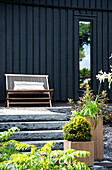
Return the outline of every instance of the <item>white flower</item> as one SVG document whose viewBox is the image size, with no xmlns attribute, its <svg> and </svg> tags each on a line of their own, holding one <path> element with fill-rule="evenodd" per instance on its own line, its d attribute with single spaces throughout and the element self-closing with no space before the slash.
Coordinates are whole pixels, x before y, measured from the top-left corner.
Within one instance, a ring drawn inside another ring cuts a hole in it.
<svg viewBox="0 0 112 170">
<path fill-rule="evenodd" d="M 98 72 L 100 73 L 97 75 L 96 74 L 96 78 L 100 81 L 100 84 L 103 80 L 103 83 L 105 79 L 108 79 L 108 75 L 105 71 L 103 74 L 102 70 Z M 109 76 L 110 78 L 110 75 Z"/>
<path fill-rule="evenodd" d="M 103 73 L 101 69 L 100 71 L 98 72 L 102 74 Z"/>
<path fill-rule="evenodd" d="M 101 84 L 103 80 L 103 83 L 105 79 L 107 79 L 109 84 L 108 88 L 110 89 L 111 84 L 112 82 L 112 65 L 110 65 L 111 71 L 111 72 L 108 73 L 104 72 L 104 74 L 102 70 L 100 70 L 98 75 L 96 75 L 96 77 L 100 82 Z M 111 55 L 109 58 L 110 60 L 112 57 L 112 52 Z"/>
</svg>

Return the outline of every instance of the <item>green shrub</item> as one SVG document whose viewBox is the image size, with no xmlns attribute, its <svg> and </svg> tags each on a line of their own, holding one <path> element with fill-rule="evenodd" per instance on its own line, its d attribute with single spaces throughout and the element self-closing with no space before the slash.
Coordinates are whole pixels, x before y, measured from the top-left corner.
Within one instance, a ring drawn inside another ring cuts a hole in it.
<svg viewBox="0 0 112 170">
<path fill-rule="evenodd" d="M 57 150 L 52 151 L 52 148 L 54 144 L 54 142 L 49 143 L 45 144 L 42 148 L 37 150 L 37 149 L 34 145 L 22 144 L 20 142 L 13 140 L 11 140 L 7 141 L 11 134 L 15 132 L 16 130 L 20 130 L 16 127 L 13 127 L 6 132 L 6 131 L 0 134 L 0 170 L 45 170 L 49 170 L 47 169 L 54 170 L 79 170 L 88 170 L 90 169 L 85 163 L 77 162 L 76 157 L 85 157 L 87 154 L 89 157 L 89 152 L 83 151 L 69 150 L 65 151 Z M 31 152 L 29 153 L 23 153 L 16 150 L 18 150 L 22 149 L 22 151 L 28 149 L 26 148 L 31 147 Z M 72 165 L 71 162 L 71 157 L 72 159 Z M 4 140 L 5 138 L 5 142 Z"/>
<path fill-rule="evenodd" d="M 105 104 L 108 99 L 106 97 L 106 92 L 104 91 L 102 91 L 101 95 L 97 96 L 94 95 L 90 89 L 89 85 L 87 83 L 86 88 L 85 92 L 84 90 L 83 96 L 79 98 L 78 105 L 79 106 L 74 105 L 74 103 L 72 99 L 68 99 L 70 106 L 71 104 L 72 112 L 72 117 L 74 117 L 78 115 L 85 117 L 90 116 L 88 117 L 92 117 L 93 122 L 93 126 L 95 122 L 95 128 L 96 128 L 98 121 L 98 116 L 102 116 L 103 118 L 103 115 L 106 115 L 107 109 L 106 111 L 107 105 Z"/>
<path fill-rule="evenodd" d="M 66 139 L 68 141 L 90 141 L 92 136 L 91 131 L 91 124 L 86 120 L 87 119 L 80 116 L 75 116 L 73 119 L 72 117 L 70 121 L 69 119 L 69 122 L 64 125 L 63 130 L 64 139 Z"/>
</svg>

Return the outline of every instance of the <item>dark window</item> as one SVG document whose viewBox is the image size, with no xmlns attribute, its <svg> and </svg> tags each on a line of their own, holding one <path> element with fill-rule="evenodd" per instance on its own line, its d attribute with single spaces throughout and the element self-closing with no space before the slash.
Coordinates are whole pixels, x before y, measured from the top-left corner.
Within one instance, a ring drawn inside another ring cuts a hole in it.
<svg viewBox="0 0 112 170">
<path fill-rule="evenodd" d="M 85 88 L 86 83 L 88 82 L 91 88 L 91 22 L 89 21 L 79 21 L 79 88 L 81 89 Z"/>
</svg>

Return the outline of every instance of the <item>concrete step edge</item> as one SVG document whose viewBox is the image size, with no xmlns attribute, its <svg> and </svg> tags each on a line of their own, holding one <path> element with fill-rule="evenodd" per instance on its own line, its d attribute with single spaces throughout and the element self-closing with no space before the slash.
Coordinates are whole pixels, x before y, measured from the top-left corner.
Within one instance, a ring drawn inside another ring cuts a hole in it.
<svg viewBox="0 0 112 170">
<path fill-rule="evenodd" d="M 20 143 L 24 143 L 25 145 L 25 143 L 29 144 L 33 143 L 37 144 L 35 143 L 41 143 L 54 142 L 58 142 L 56 143 L 60 142 L 64 142 L 64 140 L 40 140 L 38 141 L 20 141 Z"/>
<path fill-rule="evenodd" d="M 45 124 L 46 123 L 47 124 L 52 123 L 50 124 L 59 123 L 67 123 L 69 121 L 64 120 L 66 121 L 62 120 L 64 121 L 61 120 L 61 121 L 56 120 L 58 121 L 42 121 L 30 122 L 31 121 L 25 122 L 20 122 L 22 121 L 16 122 L 0 122 L 0 125 L 4 124 L 2 125 L 7 124 L 18 124 L 16 123 L 20 124 L 24 124 L 22 123 L 27 124 L 34 124 L 32 123 L 37 124 L 35 123 L 40 124 Z"/>
<path fill-rule="evenodd" d="M 56 122 L 14 122 L 0 123 L 0 131 L 4 131 L 10 129 L 11 127 L 18 126 L 16 127 L 20 128 L 21 131 L 30 131 L 28 130 L 32 131 L 35 130 L 33 131 L 38 130 L 59 130 L 60 128 L 60 131 L 65 124 L 66 123 L 68 122 L 66 121 L 58 121 Z"/>
<path fill-rule="evenodd" d="M 27 134 L 32 133 L 30 134 L 34 133 L 54 133 L 58 132 L 58 133 L 63 131 L 61 130 L 39 130 L 33 131 L 35 130 L 31 131 L 21 131 L 13 133 L 16 134 L 29 133 Z"/>
<path fill-rule="evenodd" d="M 58 114 L 42 114 L 28 115 L 0 115 L 0 122 L 4 122 L 13 121 L 18 122 L 19 121 L 23 122 L 24 121 L 44 121 L 42 120 L 46 121 L 50 120 L 54 121 L 58 120 L 56 121 L 67 120 L 68 119 L 67 115 L 62 113 L 63 114 L 56 113 Z"/>
<path fill-rule="evenodd" d="M 63 142 L 64 144 L 63 140 L 47 140 L 43 141 L 23 141 L 25 142 L 21 141 L 21 143 L 25 144 L 26 143 L 30 145 L 34 145 L 34 146 L 38 148 L 36 149 L 39 149 L 45 145 L 45 144 L 50 142 L 54 142 L 54 147 L 51 149 L 56 150 L 62 150 L 63 148 Z M 28 147 L 27 150 L 28 151 L 32 148 Z"/>
<path fill-rule="evenodd" d="M 44 131 L 23 131 L 17 132 L 13 134 L 12 135 L 9 139 L 9 140 L 11 139 L 15 140 L 24 141 L 29 140 L 27 141 L 40 140 L 52 140 L 56 139 L 56 140 L 58 139 L 59 140 L 63 139 L 63 134 L 62 130 L 48 130 L 50 131 L 46 130 L 42 130 Z"/>
</svg>

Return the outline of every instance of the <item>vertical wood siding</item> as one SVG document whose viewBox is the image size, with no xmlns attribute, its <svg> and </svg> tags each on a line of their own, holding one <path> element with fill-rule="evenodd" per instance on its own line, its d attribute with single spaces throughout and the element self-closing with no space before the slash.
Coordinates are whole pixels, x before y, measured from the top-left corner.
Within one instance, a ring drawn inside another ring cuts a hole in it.
<svg viewBox="0 0 112 170">
<path fill-rule="evenodd" d="M 75 15 L 81 16 L 88 17 L 96 16 L 96 24 L 94 32 L 94 37 L 95 44 L 93 44 L 95 51 L 93 52 L 96 64 L 93 78 L 94 84 L 93 88 L 97 89 L 98 84 L 96 80 L 95 75 L 101 68 L 104 72 L 109 70 L 109 66 L 112 62 L 108 58 L 112 52 L 112 1 L 110 0 L 43 0 L 16 0 L 12 2 L 25 3 L 20 5 L 16 4 L 2 3 L 4 1 L 0 1 L 0 101 L 5 99 L 5 89 L 4 74 L 7 73 L 39 74 L 49 74 L 50 88 L 54 88 L 54 100 L 67 100 L 67 98 L 72 98 L 77 99 L 79 94 L 77 80 L 78 82 L 78 51 L 77 47 L 78 39 L 78 30 L 76 24 Z M 109 90 L 109 96 L 112 101 L 112 92 Z M 107 83 L 102 87 L 107 89 Z M 43 7 L 36 4 L 45 5 Z"/>
</svg>

